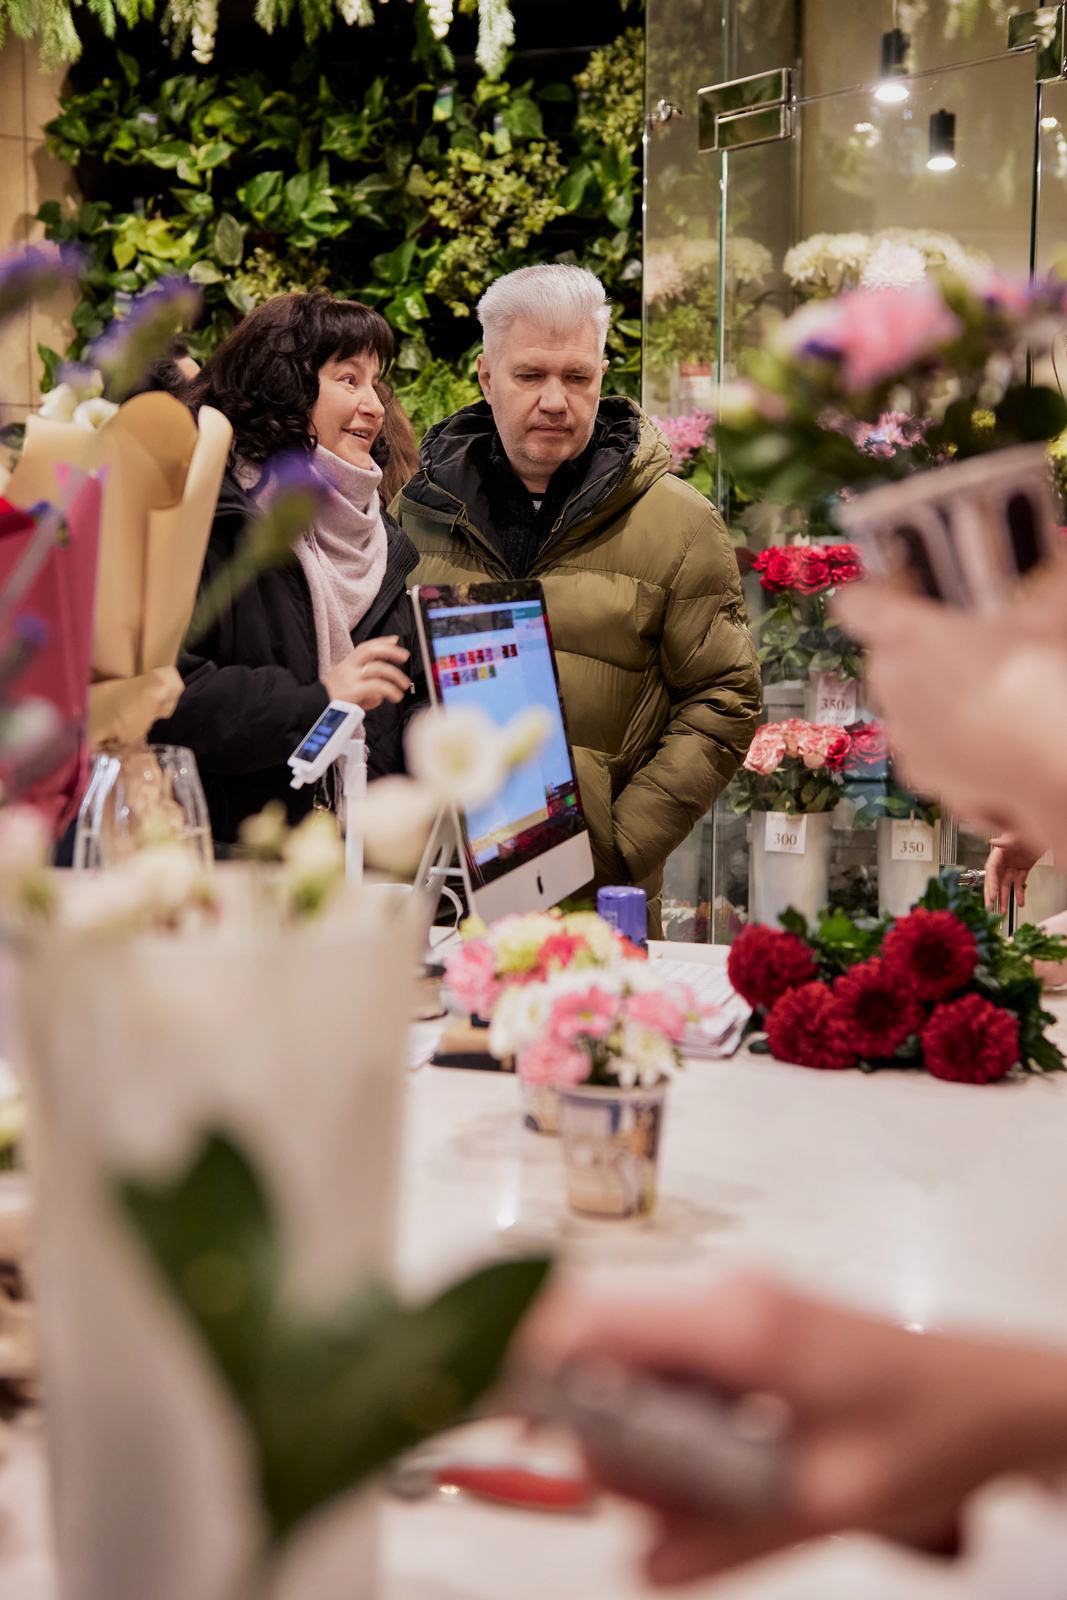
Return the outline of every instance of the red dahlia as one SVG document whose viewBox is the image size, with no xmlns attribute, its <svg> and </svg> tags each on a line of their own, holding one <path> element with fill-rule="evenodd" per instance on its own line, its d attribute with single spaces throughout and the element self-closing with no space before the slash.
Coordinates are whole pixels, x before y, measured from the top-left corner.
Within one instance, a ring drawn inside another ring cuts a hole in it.
<svg viewBox="0 0 1067 1600">
<path fill-rule="evenodd" d="M 953 913 L 944 910 L 930 911 L 919 908 L 897 921 L 885 937 L 881 952 L 886 967 L 897 980 L 900 987 L 921 1000 L 939 1000 L 964 986 L 973 975 L 978 959 L 977 944 L 973 933 Z"/>
<path fill-rule="evenodd" d="M 773 1055 L 780 1060 L 818 1069 L 839 1070 L 855 1065 L 856 1053 L 843 1023 L 832 990 L 823 982 L 809 982 L 780 996 L 766 1019 L 767 1038 Z"/>
<path fill-rule="evenodd" d="M 968 994 L 957 1000 L 937 1006 L 922 1031 L 921 1038 L 926 1068 L 932 1075 L 946 1080 L 979 1084 L 1002 1079 L 1019 1060 L 1018 1020 L 1015 1015 L 977 994 Z"/>
<path fill-rule="evenodd" d="M 796 935 L 751 922 L 740 933 L 731 945 L 727 966 L 728 976 L 735 990 L 753 1007 L 767 1010 L 785 992 L 811 980 L 815 974 L 815 964 L 811 951 Z"/>
<path fill-rule="evenodd" d="M 918 1032 L 923 1022 L 923 1008 L 912 994 L 902 991 L 900 984 L 883 960 L 876 958 L 855 966 L 835 981 L 834 992 L 838 1013 L 847 1035 L 860 1055 L 878 1057 L 891 1056 L 910 1034 Z"/>
</svg>

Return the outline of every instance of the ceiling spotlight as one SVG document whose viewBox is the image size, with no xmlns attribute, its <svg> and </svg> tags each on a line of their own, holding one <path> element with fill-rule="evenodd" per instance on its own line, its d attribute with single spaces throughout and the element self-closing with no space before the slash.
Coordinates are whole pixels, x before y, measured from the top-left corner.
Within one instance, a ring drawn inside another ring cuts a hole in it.
<svg viewBox="0 0 1067 1600">
<path fill-rule="evenodd" d="M 879 77 L 881 81 L 875 92 L 875 98 L 884 103 L 898 103 L 908 98 L 910 89 L 901 80 L 907 73 L 906 59 L 910 43 L 909 36 L 895 26 L 881 36 Z"/>
<path fill-rule="evenodd" d="M 955 153 L 955 114 L 942 109 L 930 115 L 929 128 L 929 155 L 927 165 L 928 169 L 934 171 L 945 171 L 953 169 L 957 165 Z"/>
</svg>

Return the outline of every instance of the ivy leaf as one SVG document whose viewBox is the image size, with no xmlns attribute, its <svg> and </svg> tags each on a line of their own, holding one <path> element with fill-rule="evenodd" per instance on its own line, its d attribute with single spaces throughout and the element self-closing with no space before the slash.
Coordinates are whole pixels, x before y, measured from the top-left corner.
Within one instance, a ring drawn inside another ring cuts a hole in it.
<svg viewBox="0 0 1067 1600">
<path fill-rule="evenodd" d="M 418 332 L 418 323 L 428 317 L 429 312 L 422 290 L 416 287 L 406 289 L 391 301 L 384 311 L 385 319 L 405 334 L 414 334 Z"/>
<path fill-rule="evenodd" d="M 175 187 L 170 191 L 184 211 L 191 215 L 202 218 L 209 217 L 214 214 L 214 201 L 211 195 L 197 189 Z"/>
<path fill-rule="evenodd" d="M 214 235 L 214 252 L 219 261 L 225 266 L 235 267 L 240 265 L 243 256 L 245 231 L 230 213 L 223 213 L 217 222 Z"/>
<path fill-rule="evenodd" d="M 515 98 L 502 114 L 504 127 L 515 137 L 532 138 L 540 138 L 544 136 L 544 130 L 541 112 L 535 101 L 527 97 Z"/>
<path fill-rule="evenodd" d="M 64 360 L 63 356 L 58 352 L 39 342 L 37 342 L 37 351 L 43 365 L 43 375 L 39 385 L 41 393 L 47 393 L 57 385 Z"/>
<path fill-rule="evenodd" d="M 288 214 L 294 222 L 300 218 L 307 204 L 310 182 L 310 175 L 307 171 L 295 175 L 284 185 L 285 206 Z"/>
</svg>

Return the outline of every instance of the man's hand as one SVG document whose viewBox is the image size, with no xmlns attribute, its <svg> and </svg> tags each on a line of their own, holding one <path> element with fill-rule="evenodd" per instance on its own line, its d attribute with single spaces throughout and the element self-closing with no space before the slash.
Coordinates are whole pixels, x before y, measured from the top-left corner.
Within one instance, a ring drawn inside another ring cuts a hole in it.
<svg viewBox="0 0 1067 1600">
<path fill-rule="evenodd" d="M 359 706 L 365 711 L 373 710 L 385 700 L 399 705 L 412 682 L 398 664 L 408 661 L 409 652 L 398 644 L 398 635 L 364 641 L 321 679 L 332 700 L 338 700 Z"/>
<path fill-rule="evenodd" d="M 1026 841 L 1009 832 L 990 839 L 990 852 L 985 865 L 984 895 L 987 910 L 1007 914 L 1010 892 L 1014 888 L 1016 903 L 1021 909 L 1025 904 L 1025 891 L 1029 872 L 1045 851 L 1031 847 Z"/>
<path fill-rule="evenodd" d="M 861 1528 L 927 1549 L 950 1547 L 962 1502 L 982 1482 L 1005 1471 L 1021 1471 L 1053 1480 L 1067 1465 L 1067 1354 L 1041 1348 L 936 1335 L 922 1336 L 803 1297 L 771 1282 L 741 1277 L 685 1300 L 590 1300 L 562 1287 L 532 1317 L 525 1336 L 525 1352 L 544 1365 L 579 1356 L 605 1356 L 628 1365 L 714 1386 L 731 1394 L 770 1393 L 786 1401 L 792 1413 L 789 1498 L 785 1511 L 770 1518 L 730 1515 L 699 1521 L 658 1506 L 658 1534 L 647 1561 L 650 1578 L 664 1584 L 690 1581 L 810 1537 Z M 597 1464 L 606 1487 L 625 1495 L 631 1487 Z"/>
</svg>

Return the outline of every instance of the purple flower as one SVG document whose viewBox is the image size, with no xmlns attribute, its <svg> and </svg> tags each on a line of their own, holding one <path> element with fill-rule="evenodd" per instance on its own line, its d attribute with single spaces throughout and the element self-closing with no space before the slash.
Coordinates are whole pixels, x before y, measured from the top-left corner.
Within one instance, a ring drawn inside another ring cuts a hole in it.
<svg viewBox="0 0 1067 1600">
<path fill-rule="evenodd" d="M 119 401 L 135 386 L 149 366 L 164 355 L 174 333 L 194 322 L 202 305 L 202 291 L 186 278 L 168 277 L 161 279 L 135 297 L 124 316 L 116 319 L 89 347 L 86 353 L 90 364 L 101 369 L 108 376 L 110 397 Z"/>
<path fill-rule="evenodd" d="M 62 286 L 76 282 L 85 253 L 75 246 L 46 244 L 17 246 L 0 257 L 0 322 L 14 314 L 32 301 L 46 297 Z"/>
</svg>

